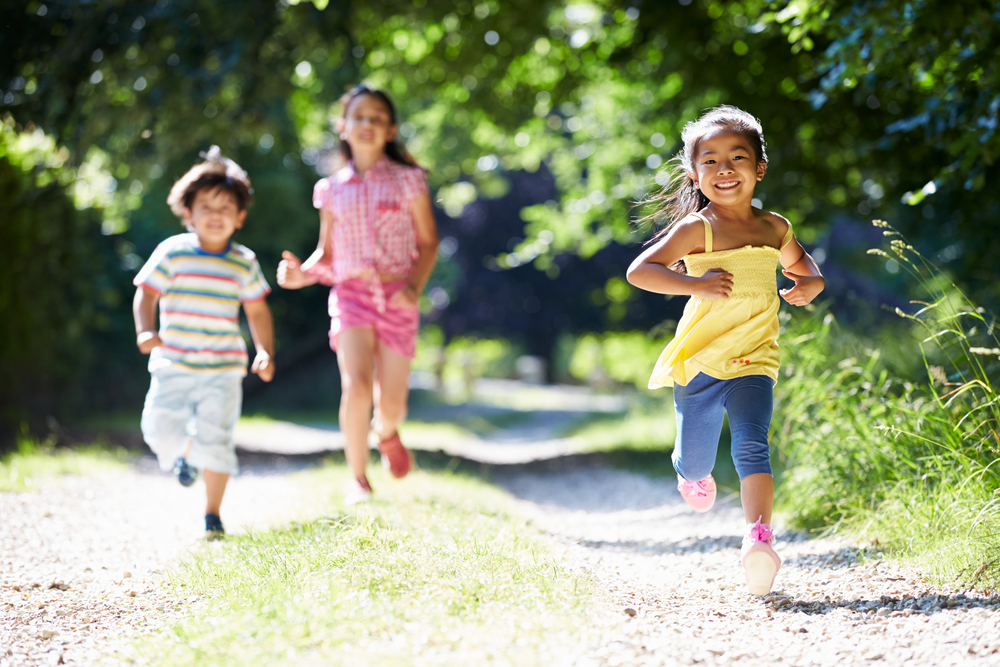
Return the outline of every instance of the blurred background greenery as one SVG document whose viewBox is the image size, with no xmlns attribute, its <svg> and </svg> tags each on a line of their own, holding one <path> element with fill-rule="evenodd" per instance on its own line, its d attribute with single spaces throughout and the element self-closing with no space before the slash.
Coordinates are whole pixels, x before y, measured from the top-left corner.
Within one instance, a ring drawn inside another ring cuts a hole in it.
<svg viewBox="0 0 1000 667">
<path fill-rule="evenodd" d="M 896 416 L 913 412 L 915 433 L 932 421 L 923 411 L 937 405 L 947 442 L 969 422 L 982 426 L 958 458 L 980 464 L 979 508 L 995 505 L 996 426 L 963 415 L 995 414 L 993 318 L 1000 303 L 995 257 L 1000 254 L 998 152 L 1000 6 L 995 2 L 767 0 L 474 0 L 215 2 L 188 0 L 31 0 L 6 13 L 0 38 L 0 241 L 8 256 L 0 269 L 0 441 L 10 444 L 24 430 L 43 436 L 94 414 L 139 410 L 148 379 L 133 340 L 130 279 L 158 242 L 181 228 L 164 203 L 169 186 L 213 143 L 249 170 L 257 200 L 237 239 L 256 251 L 269 279 L 284 249 L 306 254 L 318 233 L 310 188 L 332 169 L 336 139 L 329 124 L 340 95 L 359 81 L 386 89 L 398 104 L 406 144 L 428 171 L 442 240 L 440 261 L 421 303 L 424 321 L 417 369 L 449 381 L 477 375 L 512 377 L 523 355 L 541 358 L 546 379 L 641 393 L 651 364 L 680 314 L 684 301 L 637 292 L 622 276 L 648 234 L 635 203 L 664 180 L 663 165 L 678 150 L 681 127 L 713 104 L 735 104 L 762 118 L 771 166 L 757 193 L 760 205 L 787 216 L 828 277 L 827 303 L 784 323 L 787 378 L 776 414 L 776 448 L 804 488 L 828 490 L 796 510 L 803 526 L 839 520 L 887 499 L 848 479 L 852 461 L 869 455 L 832 446 L 854 438 L 877 451 L 906 451 L 889 459 L 919 479 L 930 459 L 887 429 L 883 406 L 901 400 Z M 248 377 L 247 399 L 332 412 L 339 388 L 326 338 L 326 294 L 317 288 L 270 295 L 278 330 L 278 380 L 266 390 Z M 945 303 L 953 308 L 940 325 L 958 340 L 945 361 L 931 361 L 940 331 L 923 332 Z M 872 218 L 889 220 L 909 241 L 889 254 L 869 254 L 888 230 L 868 224 Z M 972 381 L 966 366 L 979 363 L 981 392 L 963 391 L 959 407 L 939 397 Z M 914 298 L 936 306 L 918 315 Z M 826 487 L 815 481 L 842 465 Z"/>
</svg>

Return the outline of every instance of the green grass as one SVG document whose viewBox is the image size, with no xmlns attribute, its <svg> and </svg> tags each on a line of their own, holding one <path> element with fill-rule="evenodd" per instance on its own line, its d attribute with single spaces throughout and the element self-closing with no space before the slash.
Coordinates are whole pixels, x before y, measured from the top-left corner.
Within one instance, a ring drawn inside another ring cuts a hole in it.
<svg viewBox="0 0 1000 667">
<path fill-rule="evenodd" d="M 675 438 L 674 412 L 669 392 L 664 391 L 654 397 L 637 398 L 633 407 L 625 413 L 594 413 L 573 424 L 559 435 L 563 437 L 572 437 L 580 440 L 583 445 L 582 451 L 610 451 L 620 449 L 628 449 L 642 451 L 655 451 L 672 450 Z"/>
<path fill-rule="evenodd" d="M 419 449 L 436 449 L 439 444 L 477 438 L 476 432 L 457 423 L 441 422 L 424 422 L 408 420 L 399 426 L 400 438 L 404 438 L 407 445 Z"/>
<path fill-rule="evenodd" d="M 22 492 L 36 490 L 44 483 L 62 475 L 91 475 L 125 469 L 131 457 L 125 450 L 97 444 L 81 448 L 56 448 L 46 443 L 40 443 L 29 440 L 20 440 L 17 450 L 0 458 L 0 492 Z"/>
<path fill-rule="evenodd" d="M 674 412 L 670 392 L 664 391 L 652 396 L 641 396 L 631 410 L 623 414 L 597 414 L 587 417 L 568 429 L 563 435 L 582 440 L 581 452 L 606 452 L 608 465 L 653 477 L 675 478 L 676 474 L 671 461 L 676 429 Z M 739 479 L 731 457 L 728 423 L 725 423 L 720 439 L 713 475 L 720 489 L 730 494 L 739 494 Z"/>
<path fill-rule="evenodd" d="M 932 577 L 983 588 L 1000 588 L 1000 445 L 996 436 L 1000 419 L 1000 395 L 996 389 L 1000 371 L 1000 343 L 994 333 L 994 320 L 970 303 L 951 282 L 881 222 L 893 238 L 891 250 L 927 295 L 922 310 L 876 332 L 862 335 L 840 326 L 832 315 L 817 310 L 810 316 L 782 320 L 786 330 L 782 335 L 783 368 L 776 388 L 773 432 L 780 461 L 787 470 L 778 497 L 779 505 L 799 527 L 841 532 L 883 550 L 888 556 L 916 562 Z"/>
<path fill-rule="evenodd" d="M 153 665 L 321 664 L 326 665 L 496 664 L 547 665 L 580 650 L 584 629 L 594 627 L 590 609 L 596 590 L 587 578 L 564 570 L 542 546 L 536 532 L 510 511 L 508 498 L 496 489 L 474 478 L 439 472 L 416 471 L 403 483 L 395 483 L 373 469 L 372 481 L 380 501 L 349 510 L 340 505 L 340 490 L 348 476 L 343 466 L 332 464 L 300 475 L 297 484 L 327 490 L 315 499 L 326 509 L 323 518 L 291 525 L 286 529 L 229 537 L 216 548 L 207 547 L 186 560 L 172 581 L 179 596 L 202 595 L 207 604 L 193 606 L 190 617 L 140 647 L 140 654 Z"/>
</svg>

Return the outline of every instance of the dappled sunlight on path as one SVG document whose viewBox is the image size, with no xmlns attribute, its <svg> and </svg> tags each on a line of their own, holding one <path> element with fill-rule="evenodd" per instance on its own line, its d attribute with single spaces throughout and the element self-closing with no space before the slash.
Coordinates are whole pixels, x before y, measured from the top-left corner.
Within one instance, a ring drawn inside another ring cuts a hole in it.
<svg viewBox="0 0 1000 667">
<path fill-rule="evenodd" d="M 586 387 L 554 385 L 533 385 L 511 380 L 478 379 L 471 396 L 461 402 L 451 403 L 436 398 L 430 402 L 413 401 L 408 420 L 399 431 L 410 449 L 435 452 L 494 465 L 517 464 L 566 456 L 584 451 L 588 445 L 581 439 L 560 435 L 588 415 L 621 413 L 628 408 L 628 396 L 599 394 Z M 344 449 L 344 439 L 337 425 L 331 422 L 252 418 L 241 420 L 233 436 L 242 450 L 289 455 L 310 454 Z"/>
<path fill-rule="evenodd" d="M 532 522 L 552 537 L 561 560 L 592 575 L 609 596 L 610 613 L 620 619 L 617 628 L 589 651 L 587 665 L 661 665 L 692 664 L 720 665 L 963 664 L 1000 663 L 1000 597 L 932 586 L 913 571 L 895 569 L 879 561 L 858 561 L 859 551 L 846 543 L 782 534 L 780 517 L 776 522 L 778 541 L 775 548 L 784 560 L 772 594 L 760 598 L 747 594 L 739 559 L 743 517 L 737 502 L 722 500 L 709 513 L 697 514 L 682 502 L 672 479 L 656 480 L 624 471 L 596 467 L 550 472 L 516 472 L 495 474 L 492 478 L 514 495 Z"/>
</svg>

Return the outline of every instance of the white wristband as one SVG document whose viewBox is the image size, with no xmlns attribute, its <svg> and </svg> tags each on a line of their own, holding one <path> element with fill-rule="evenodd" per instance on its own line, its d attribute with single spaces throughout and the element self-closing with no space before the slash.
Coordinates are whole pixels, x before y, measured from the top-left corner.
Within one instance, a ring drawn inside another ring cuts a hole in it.
<svg viewBox="0 0 1000 667">
<path fill-rule="evenodd" d="M 136 338 L 137 345 L 141 345 L 146 342 L 150 340 L 158 335 L 158 331 L 144 331 L 136 335 L 138 336 Z"/>
</svg>

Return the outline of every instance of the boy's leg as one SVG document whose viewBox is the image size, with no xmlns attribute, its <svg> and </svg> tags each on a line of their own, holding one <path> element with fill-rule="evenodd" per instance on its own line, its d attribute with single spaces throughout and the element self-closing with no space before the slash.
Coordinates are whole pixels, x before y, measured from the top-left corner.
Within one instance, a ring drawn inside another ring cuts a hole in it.
<svg viewBox="0 0 1000 667">
<path fill-rule="evenodd" d="M 229 476 L 239 471 L 233 438 L 233 431 L 241 413 L 243 375 L 238 372 L 225 372 L 219 373 L 205 372 L 197 389 L 196 424 L 197 429 L 188 459 L 192 466 L 203 470 L 206 487 L 206 514 L 218 514 Z"/>
<path fill-rule="evenodd" d="M 700 373 L 685 386 L 674 386 L 674 397 L 676 428 L 676 438 L 672 461 L 677 474 L 686 481 L 696 482 L 708 476 L 714 467 L 724 415 L 721 392 L 723 382 Z"/>
<path fill-rule="evenodd" d="M 367 438 L 371 425 L 373 398 L 374 357 L 376 344 L 374 329 L 369 328 L 349 328 L 340 332 L 337 337 L 337 358 L 341 376 L 340 427 L 345 436 L 345 452 L 348 464 L 355 478 L 362 478 L 365 474 L 369 453 Z"/>
<path fill-rule="evenodd" d="M 741 498 L 747 523 L 753 523 L 760 519 L 762 523 L 769 524 L 771 519 L 774 490 L 769 454 L 768 434 L 773 404 L 773 381 L 768 376 L 755 375 L 732 379 L 727 387 L 726 405 L 732 436 L 732 455 L 737 472 L 741 480 Z"/>
<path fill-rule="evenodd" d="M 228 480 L 230 476 L 228 473 L 220 473 L 206 469 L 204 472 L 204 478 L 206 489 L 206 505 L 205 514 L 211 514 L 220 515 L 220 507 Z"/>
<path fill-rule="evenodd" d="M 146 397 L 141 419 L 141 428 L 145 441 L 157 456 L 161 470 L 172 470 L 176 459 L 184 454 L 188 446 L 188 437 L 187 428 L 193 414 L 192 389 L 196 378 L 192 373 L 167 368 L 154 371 L 151 375 L 151 385 Z"/>
</svg>

